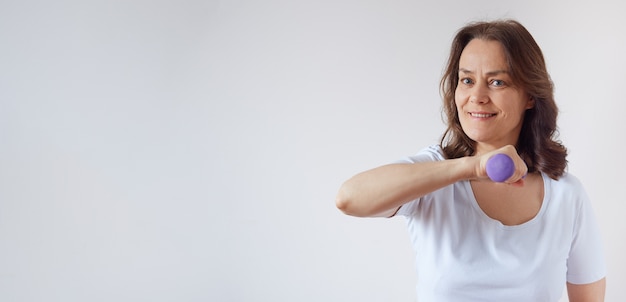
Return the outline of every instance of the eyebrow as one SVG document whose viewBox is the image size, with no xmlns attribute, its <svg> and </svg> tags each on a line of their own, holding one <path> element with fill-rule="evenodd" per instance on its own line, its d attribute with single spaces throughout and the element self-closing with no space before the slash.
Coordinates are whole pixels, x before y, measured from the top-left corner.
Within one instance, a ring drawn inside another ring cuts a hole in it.
<svg viewBox="0 0 626 302">
<path fill-rule="evenodd" d="M 502 74 L 507 74 L 509 73 L 508 70 L 493 70 L 495 71 L 490 71 L 485 74 L 488 76 L 492 76 Z M 470 70 L 462 68 L 459 68 L 459 73 L 472 74 L 474 74 L 474 72 Z"/>
</svg>

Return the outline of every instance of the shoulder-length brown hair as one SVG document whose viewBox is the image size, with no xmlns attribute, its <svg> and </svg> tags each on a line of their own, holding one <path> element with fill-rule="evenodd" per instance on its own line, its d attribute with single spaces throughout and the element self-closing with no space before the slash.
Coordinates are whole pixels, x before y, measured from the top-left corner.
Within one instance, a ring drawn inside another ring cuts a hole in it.
<svg viewBox="0 0 626 302">
<path fill-rule="evenodd" d="M 455 102 L 455 93 L 459 80 L 458 72 L 461 53 L 467 44 L 474 39 L 482 39 L 500 42 L 503 46 L 508 63 L 511 76 L 515 85 L 528 93 L 535 103 L 533 108 L 526 110 L 520 135 L 516 147 L 518 152 L 527 165 L 530 172 L 542 171 L 552 178 L 557 179 L 562 176 L 567 165 L 567 150 L 560 142 L 556 140 L 557 130 L 556 124 L 558 111 L 553 95 L 553 84 L 548 73 L 542 52 L 530 33 L 519 22 L 512 20 L 500 20 L 489 22 L 477 22 L 469 24 L 458 31 L 453 41 L 450 54 L 445 72 L 440 83 L 443 100 L 443 109 L 448 127 L 440 140 L 446 158 L 456 158 L 474 155 L 476 143 L 465 134 L 461 127 Z"/>
</svg>

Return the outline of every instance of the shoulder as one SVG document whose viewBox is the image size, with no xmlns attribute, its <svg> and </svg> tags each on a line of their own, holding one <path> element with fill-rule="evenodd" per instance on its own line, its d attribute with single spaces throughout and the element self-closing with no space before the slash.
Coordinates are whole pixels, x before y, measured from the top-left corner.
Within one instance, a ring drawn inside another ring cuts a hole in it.
<svg viewBox="0 0 626 302">
<path fill-rule="evenodd" d="M 584 194 L 585 190 L 583 185 L 581 181 L 574 175 L 568 172 L 566 172 L 557 180 L 550 179 L 547 175 L 543 177 L 549 179 L 552 189 L 561 194 L 573 194 L 578 195 L 582 193 Z"/>
<path fill-rule="evenodd" d="M 568 172 L 564 172 L 564 174 L 556 181 L 559 183 L 565 186 L 582 186 L 582 184 L 580 180 L 574 175 L 573 174 Z"/>
<path fill-rule="evenodd" d="M 424 162 L 441 161 L 445 159 L 442 149 L 440 145 L 431 145 L 425 148 L 424 148 L 415 154 L 396 161 L 396 163 L 411 163 Z"/>
<path fill-rule="evenodd" d="M 564 175 L 557 180 L 550 179 L 547 175 L 543 175 L 547 179 L 546 184 L 546 193 L 552 205 L 559 209 L 558 211 L 563 214 L 568 212 L 576 217 L 581 210 L 586 209 L 591 206 L 590 203 L 590 199 L 581 181 L 574 175 L 566 172 Z"/>
</svg>

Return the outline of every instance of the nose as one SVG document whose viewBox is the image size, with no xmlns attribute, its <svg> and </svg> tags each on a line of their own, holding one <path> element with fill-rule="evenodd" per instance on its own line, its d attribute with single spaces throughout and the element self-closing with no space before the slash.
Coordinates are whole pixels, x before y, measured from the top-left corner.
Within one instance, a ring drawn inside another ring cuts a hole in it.
<svg viewBox="0 0 626 302">
<path fill-rule="evenodd" d="M 470 96 L 470 102 L 477 104 L 481 104 L 488 103 L 489 101 L 489 96 L 487 91 L 488 89 L 484 87 L 481 86 L 483 85 L 476 85 L 472 88 Z"/>
</svg>

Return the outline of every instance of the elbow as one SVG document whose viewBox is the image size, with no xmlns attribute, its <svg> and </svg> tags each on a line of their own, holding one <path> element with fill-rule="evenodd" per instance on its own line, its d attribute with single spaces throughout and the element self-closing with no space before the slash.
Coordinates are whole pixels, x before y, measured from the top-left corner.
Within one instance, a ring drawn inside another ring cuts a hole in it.
<svg viewBox="0 0 626 302">
<path fill-rule="evenodd" d="M 342 212 L 347 215 L 354 216 L 358 216 L 355 212 L 354 200 L 350 196 L 347 191 L 344 187 L 342 187 L 337 194 L 337 196 L 335 200 L 335 206 Z"/>
<path fill-rule="evenodd" d="M 367 217 L 372 215 L 367 212 L 365 208 L 359 203 L 353 195 L 349 193 L 349 189 L 342 187 L 337 195 L 335 202 L 336 207 L 342 212 L 347 215 L 351 216 L 360 217 Z"/>
<path fill-rule="evenodd" d="M 335 205 L 339 210 L 345 214 L 350 215 L 352 206 L 351 205 L 351 201 L 345 193 L 343 189 L 341 189 L 337 195 L 335 201 Z"/>
</svg>

